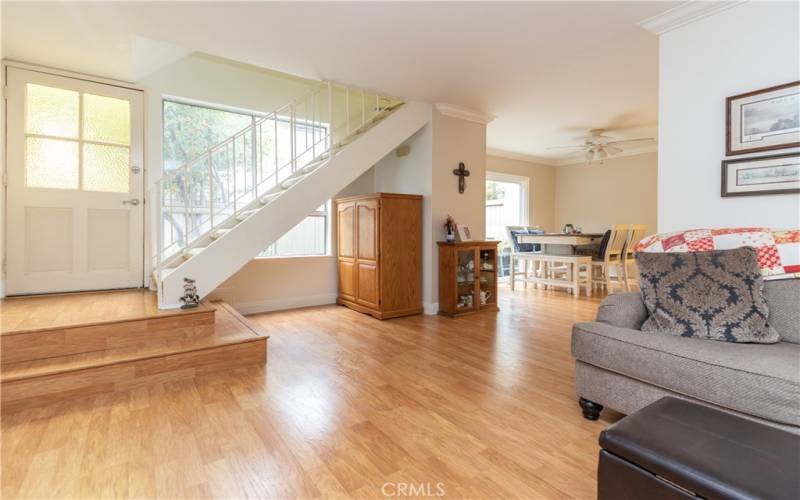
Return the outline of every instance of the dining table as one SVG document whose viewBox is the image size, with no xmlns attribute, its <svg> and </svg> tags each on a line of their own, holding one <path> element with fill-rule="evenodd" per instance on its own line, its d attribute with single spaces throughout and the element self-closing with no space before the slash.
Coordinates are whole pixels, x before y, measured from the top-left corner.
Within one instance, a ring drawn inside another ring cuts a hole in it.
<svg viewBox="0 0 800 500">
<path fill-rule="evenodd" d="M 566 288 L 572 292 L 574 297 L 578 297 L 581 287 L 585 288 L 587 297 L 592 295 L 592 257 L 591 250 L 593 246 L 599 246 L 604 233 L 545 233 L 543 234 L 520 234 L 516 236 L 520 244 L 540 244 L 542 250 L 525 254 L 524 284 L 530 283 L 537 285 Z M 510 286 L 513 291 L 516 278 L 515 254 L 511 254 L 511 273 Z M 527 261 L 533 261 L 534 266 L 529 275 Z M 579 247 L 586 247 L 590 252 L 578 252 Z"/>
<path fill-rule="evenodd" d="M 517 235 L 519 243 L 542 244 L 542 253 L 556 255 L 576 255 L 578 246 L 599 245 L 600 241 L 603 237 L 603 233 L 546 233 L 540 234 Z"/>
</svg>

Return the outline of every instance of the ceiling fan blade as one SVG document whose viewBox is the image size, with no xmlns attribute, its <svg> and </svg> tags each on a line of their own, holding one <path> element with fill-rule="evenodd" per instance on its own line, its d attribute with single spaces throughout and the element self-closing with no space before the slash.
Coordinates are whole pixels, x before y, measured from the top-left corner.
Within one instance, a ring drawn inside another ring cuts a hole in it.
<svg viewBox="0 0 800 500">
<path fill-rule="evenodd" d="M 607 144 L 610 145 L 622 144 L 626 143 L 639 142 L 650 141 L 654 141 L 654 138 L 639 138 L 637 139 L 617 140 L 608 142 Z"/>
<path fill-rule="evenodd" d="M 561 149 L 584 149 L 588 146 L 584 145 L 565 145 L 563 146 L 559 146 L 547 147 L 546 149 L 550 150 Z"/>
<path fill-rule="evenodd" d="M 609 155 L 614 155 L 623 152 L 623 149 L 615 146 L 613 145 L 606 145 L 604 149 L 608 152 Z"/>
<path fill-rule="evenodd" d="M 584 150 L 579 150 L 571 152 L 563 156 L 564 158 L 568 158 L 574 156 L 582 155 L 586 153 L 585 152 Z"/>
</svg>

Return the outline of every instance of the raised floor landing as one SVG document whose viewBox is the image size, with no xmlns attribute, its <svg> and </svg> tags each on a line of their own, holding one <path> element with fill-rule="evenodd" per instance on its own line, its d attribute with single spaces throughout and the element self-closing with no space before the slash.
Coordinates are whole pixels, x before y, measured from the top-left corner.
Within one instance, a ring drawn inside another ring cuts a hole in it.
<svg viewBox="0 0 800 500">
<path fill-rule="evenodd" d="M 0 340 L 0 380 L 2 388 L 2 411 L 8 412 L 117 392 L 154 383 L 191 378 L 198 375 L 248 365 L 265 365 L 267 336 L 225 302 L 203 303 L 195 309 L 158 311 L 155 294 L 148 291 L 122 291 L 20 298 L 2 301 L 3 330 Z"/>
<path fill-rule="evenodd" d="M 146 289 L 109 291 L 14 297 L 0 300 L 0 333 L 59 328 L 78 325 L 84 326 L 128 320 L 173 316 L 181 314 L 192 314 L 197 310 L 184 310 L 178 309 L 158 310 L 156 294 Z M 210 306 L 204 301 L 199 307 L 206 309 Z"/>
</svg>

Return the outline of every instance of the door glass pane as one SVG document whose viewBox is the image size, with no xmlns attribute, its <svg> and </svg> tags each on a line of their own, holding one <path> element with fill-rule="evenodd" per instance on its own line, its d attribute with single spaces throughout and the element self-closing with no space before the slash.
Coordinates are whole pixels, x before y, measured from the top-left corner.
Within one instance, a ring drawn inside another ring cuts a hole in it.
<svg viewBox="0 0 800 500">
<path fill-rule="evenodd" d="M 77 138 L 79 129 L 79 93 L 73 91 L 33 84 L 26 84 L 26 133 L 31 134 L 45 135 L 69 138 Z"/>
<path fill-rule="evenodd" d="M 28 137 L 25 144 L 26 186 L 30 187 L 49 188 L 77 189 L 79 176 L 78 143 L 74 141 Z"/>
<path fill-rule="evenodd" d="M 90 141 L 105 142 L 123 145 L 130 145 L 130 103 L 126 100 L 90 94 L 84 94 L 83 138 Z"/>
<path fill-rule="evenodd" d="M 82 186 L 84 190 L 111 192 L 128 192 L 130 188 L 130 157 L 129 148 L 123 147 L 91 144 L 85 143 L 83 147 L 83 173 Z"/>
</svg>

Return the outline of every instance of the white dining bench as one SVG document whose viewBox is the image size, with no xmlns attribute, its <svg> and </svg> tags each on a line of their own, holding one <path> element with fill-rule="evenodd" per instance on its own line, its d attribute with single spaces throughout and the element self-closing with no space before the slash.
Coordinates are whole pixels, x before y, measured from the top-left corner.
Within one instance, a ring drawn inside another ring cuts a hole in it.
<svg viewBox="0 0 800 500">
<path fill-rule="evenodd" d="M 572 291 L 574 299 L 579 297 L 581 287 L 585 288 L 587 298 L 592 296 L 591 272 L 592 260 L 591 255 L 566 255 L 539 253 L 526 254 L 525 258 L 531 261 L 540 263 L 535 265 L 533 273 L 517 273 L 514 254 L 511 255 L 510 270 L 510 286 L 513 291 L 518 274 L 524 274 L 523 279 L 525 283 L 564 288 Z M 553 264 L 566 264 L 565 279 L 554 278 L 548 270 L 552 268 Z"/>
</svg>

